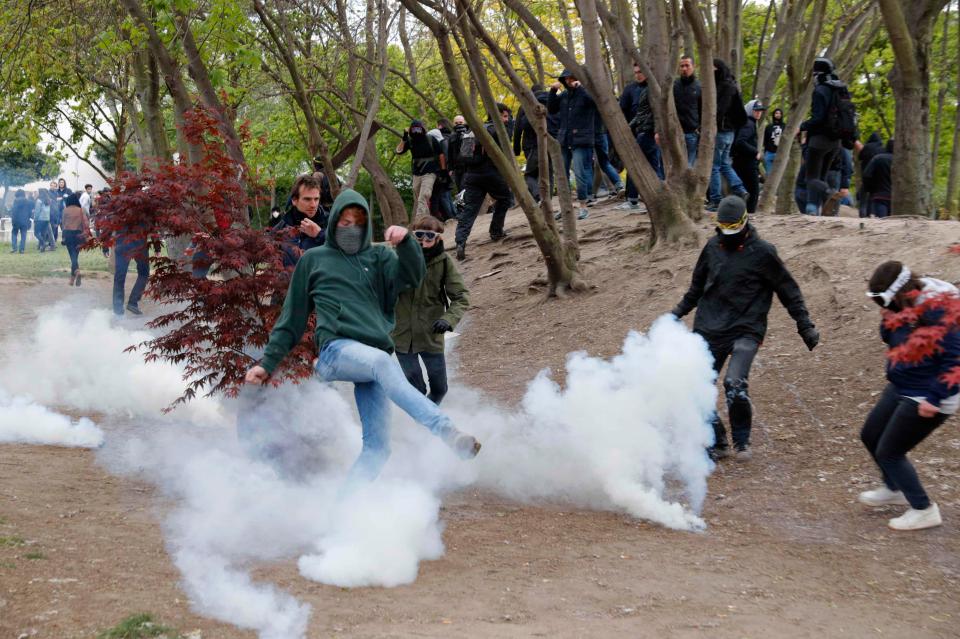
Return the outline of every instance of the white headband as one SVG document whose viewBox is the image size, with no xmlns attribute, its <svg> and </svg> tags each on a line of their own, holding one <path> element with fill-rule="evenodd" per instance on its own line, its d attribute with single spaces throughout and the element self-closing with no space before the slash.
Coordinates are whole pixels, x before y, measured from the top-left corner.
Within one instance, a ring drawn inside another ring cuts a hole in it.
<svg viewBox="0 0 960 639">
<path fill-rule="evenodd" d="M 911 278 L 911 273 L 907 266 L 903 265 L 900 273 L 888 289 L 880 293 L 866 292 L 867 297 L 874 298 L 879 297 L 884 301 L 883 306 L 887 308 L 895 296 L 899 291 Z"/>
</svg>

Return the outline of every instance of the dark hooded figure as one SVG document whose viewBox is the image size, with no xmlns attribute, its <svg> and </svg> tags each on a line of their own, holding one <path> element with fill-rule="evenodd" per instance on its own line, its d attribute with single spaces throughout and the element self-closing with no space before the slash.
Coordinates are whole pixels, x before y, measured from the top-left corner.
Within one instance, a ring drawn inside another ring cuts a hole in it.
<svg viewBox="0 0 960 639">
<path fill-rule="evenodd" d="M 869 137 L 857 155 L 857 159 L 859 163 L 860 175 L 862 176 L 870 162 L 876 155 L 883 152 L 885 147 L 884 143 L 880 134 L 875 131 Z M 870 204 L 870 195 L 865 186 L 862 185 L 858 192 L 859 217 L 868 217 L 871 215 Z"/>
<path fill-rule="evenodd" d="M 726 63 L 715 57 L 714 62 L 714 72 L 717 89 L 717 130 L 713 162 L 708 192 L 709 210 L 716 211 L 722 195 L 721 175 L 727 182 L 731 192 L 746 200 L 750 195 L 732 166 L 731 151 L 736 131 L 747 123 L 747 118 L 735 79 Z"/>
<path fill-rule="evenodd" d="M 863 175 L 864 188 L 870 193 L 870 202 L 869 215 L 877 217 L 886 217 L 891 214 L 892 174 L 894 143 L 894 138 L 888 141 L 884 151 L 874 156 L 864 170 Z"/>
<path fill-rule="evenodd" d="M 752 362 L 765 337 L 768 313 L 775 293 L 796 323 L 797 329 L 806 346 L 812 351 L 819 341 L 819 334 L 809 316 L 800 288 L 780 258 L 772 244 L 759 238 L 757 231 L 749 222 L 744 201 L 737 196 L 727 196 L 718 206 L 716 234 L 704 246 L 694 269 L 690 287 L 672 313 L 680 319 L 696 307 L 693 330 L 706 340 L 714 359 L 714 367 L 718 374 L 729 357 L 730 361 L 723 383 L 736 459 L 743 461 L 751 459 L 750 444 L 752 406 L 748 391 L 748 378 Z M 726 432 L 719 415 L 714 415 L 715 442 L 709 451 L 712 458 L 719 459 L 730 455 Z"/>
<path fill-rule="evenodd" d="M 835 99 L 833 93 L 846 88 L 834 73 L 834 64 L 829 58 L 816 58 L 813 68 L 816 84 L 812 98 L 811 117 L 801 124 L 800 130 L 807 132 L 807 155 L 805 164 L 807 189 L 807 203 L 805 209 L 806 214 L 816 215 L 825 198 L 834 194 L 828 192 L 826 176 L 841 145 L 841 141 L 830 128 L 830 111 Z"/>
</svg>

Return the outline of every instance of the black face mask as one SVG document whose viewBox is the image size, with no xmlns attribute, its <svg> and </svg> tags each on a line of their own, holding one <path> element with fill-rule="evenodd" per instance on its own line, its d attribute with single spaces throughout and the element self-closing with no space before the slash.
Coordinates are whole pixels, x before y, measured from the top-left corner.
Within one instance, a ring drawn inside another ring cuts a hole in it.
<svg viewBox="0 0 960 639">
<path fill-rule="evenodd" d="M 744 244 L 748 234 L 748 229 L 746 226 L 735 234 L 727 234 L 719 233 L 721 243 L 726 249 L 731 250 L 738 248 Z"/>
</svg>

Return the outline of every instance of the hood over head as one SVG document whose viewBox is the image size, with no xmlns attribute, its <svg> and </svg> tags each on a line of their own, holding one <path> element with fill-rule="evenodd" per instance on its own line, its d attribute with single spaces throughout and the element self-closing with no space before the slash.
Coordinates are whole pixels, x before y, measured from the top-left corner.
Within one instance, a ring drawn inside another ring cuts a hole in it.
<svg viewBox="0 0 960 639">
<path fill-rule="evenodd" d="M 728 65 L 724 61 L 719 58 L 713 58 L 713 64 L 716 69 L 714 73 L 717 82 L 728 80 L 733 78 L 733 75 Z"/>
<path fill-rule="evenodd" d="M 337 225 L 342 211 L 349 206 L 357 206 L 365 211 L 366 223 L 366 231 L 360 252 L 372 246 L 372 223 L 369 205 L 364 197 L 359 193 L 351 189 L 343 189 L 334 201 L 328 224 L 325 244 L 337 250 L 342 250 L 336 241 Z"/>
<path fill-rule="evenodd" d="M 576 76 L 568 68 L 564 68 L 560 75 L 556 78 L 561 82 L 565 82 L 564 81 L 567 77 L 571 77 L 576 78 Z"/>
<path fill-rule="evenodd" d="M 882 144 L 883 142 L 880 133 L 875 131 L 867 138 L 867 143 L 878 143 Z"/>
</svg>

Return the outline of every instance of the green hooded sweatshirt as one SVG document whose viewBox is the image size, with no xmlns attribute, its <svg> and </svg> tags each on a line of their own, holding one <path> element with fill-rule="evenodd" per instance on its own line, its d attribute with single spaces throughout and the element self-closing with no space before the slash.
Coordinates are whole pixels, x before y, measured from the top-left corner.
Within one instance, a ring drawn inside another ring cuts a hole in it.
<svg viewBox="0 0 960 639">
<path fill-rule="evenodd" d="M 296 265 L 281 314 L 271 333 L 261 364 L 269 374 L 301 339 L 311 312 L 316 312 L 315 341 L 318 353 L 328 341 L 341 338 L 351 339 L 393 353 L 394 347 L 391 335 L 395 322 L 395 307 L 399 293 L 404 290 L 418 287 L 426 273 L 422 250 L 409 233 L 396 248 L 372 244 L 372 222 L 366 200 L 358 193 L 345 188 L 335 200 L 329 220 L 325 244 L 306 251 Z M 337 224 L 341 213 L 347 206 L 358 206 L 367 211 L 366 235 L 359 251 L 353 255 L 344 254 L 336 242 Z"/>
</svg>

